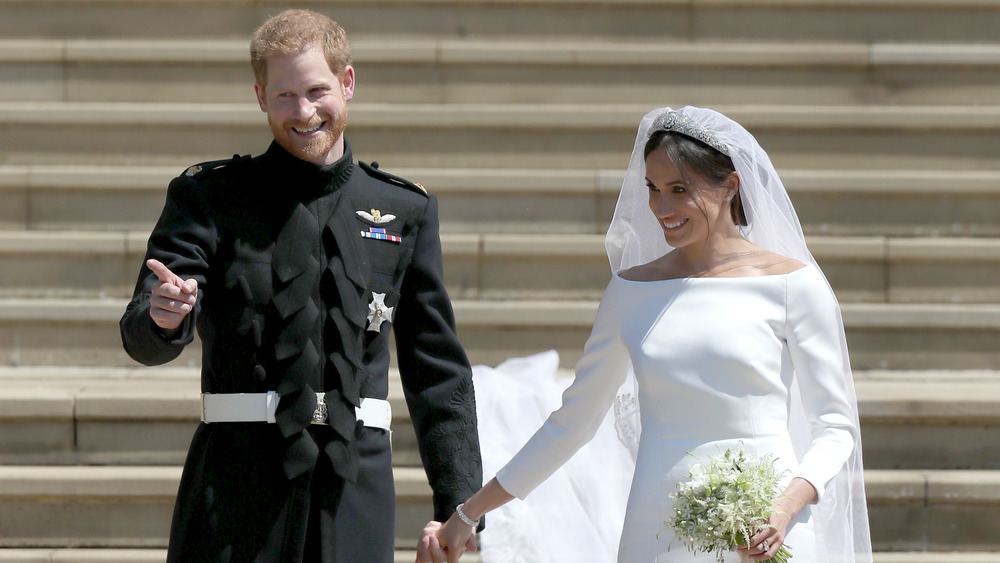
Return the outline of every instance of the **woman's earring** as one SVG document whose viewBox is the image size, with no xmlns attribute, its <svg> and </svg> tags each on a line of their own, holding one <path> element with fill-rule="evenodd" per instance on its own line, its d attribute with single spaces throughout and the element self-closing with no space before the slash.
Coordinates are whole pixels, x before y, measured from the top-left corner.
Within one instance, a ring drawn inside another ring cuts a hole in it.
<svg viewBox="0 0 1000 563">
<path fill-rule="evenodd" d="M 731 202 L 733 198 L 734 197 L 730 194 L 725 197 L 725 199 L 727 202 Z"/>
</svg>

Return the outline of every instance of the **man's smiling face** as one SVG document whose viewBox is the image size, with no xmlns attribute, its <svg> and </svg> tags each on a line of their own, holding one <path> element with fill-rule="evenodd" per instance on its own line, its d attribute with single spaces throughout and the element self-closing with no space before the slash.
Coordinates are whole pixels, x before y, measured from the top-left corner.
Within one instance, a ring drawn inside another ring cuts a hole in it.
<svg viewBox="0 0 1000 563">
<path fill-rule="evenodd" d="M 331 70 L 320 47 L 316 46 L 295 55 L 277 55 L 267 58 L 267 86 L 255 85 L 255 90 L 261 110 L 267 113 L 269 126 L 276 141 L 291 154 L 298 158 L 319 165 L 331 164 L 343 156 L 343 134 L 347 121 L 347 102 L 353 97 L 354 81 L 354 69 L 348 65 L 339 77 Z"/>
</svg>

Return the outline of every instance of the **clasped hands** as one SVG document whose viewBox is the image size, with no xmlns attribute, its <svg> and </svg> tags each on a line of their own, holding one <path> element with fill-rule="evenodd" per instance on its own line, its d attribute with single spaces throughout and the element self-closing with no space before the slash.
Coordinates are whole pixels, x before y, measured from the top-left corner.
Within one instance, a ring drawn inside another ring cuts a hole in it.
<svg viewBox="0 0 1000 563">
<path fill-rule="evenodd" d="M 457 563 L 462 555 L 467 551 L 477 551 L 476 530 L 459 519 L 454 513 L 447 522 L 430 521 L 423 529 L 421 538 L 418 544 L 416 563 Z"/>
</svg>

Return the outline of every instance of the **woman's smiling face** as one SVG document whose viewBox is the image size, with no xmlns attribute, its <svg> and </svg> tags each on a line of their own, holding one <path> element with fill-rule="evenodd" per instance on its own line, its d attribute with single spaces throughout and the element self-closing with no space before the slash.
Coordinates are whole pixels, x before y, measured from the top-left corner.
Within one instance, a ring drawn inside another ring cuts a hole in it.
<svg viewBox="0 0 1000 563">
<path fill-rule="evenodd" d="M 689 170 L 683 170 L 671 161 L 663 149 L 652 151 L 646 159 L 646 179 L 649 195 L 649 207 L 662 228 L 667 243 L 676 248 L 705 241 L 721 220 L 731 221 L 728 210 L 728 203 L 724 198 L 729 191 L 722 186 L 712 185 L 704 178 Z"/>
</svg>

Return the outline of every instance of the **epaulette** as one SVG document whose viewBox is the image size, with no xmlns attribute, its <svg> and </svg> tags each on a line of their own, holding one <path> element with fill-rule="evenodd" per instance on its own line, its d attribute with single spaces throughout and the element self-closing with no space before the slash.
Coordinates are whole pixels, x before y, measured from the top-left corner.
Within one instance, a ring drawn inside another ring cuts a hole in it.
<svg viewBox="0 0 1000 563">
<path fill-rule="evenodd" d="M 196 164 L 187 168 L 183 174 L 188 177 L 192 177 L 212 171 L 221 169 L 235 162 L 250 160 L 250 155 L 243 155 L 235 154 L 232 158 L 206 162 Z"/>
<path fill-rule="evenodd" d="M 421 184 L 412 182 L 400 177 L 383 171 L 378 168 L 379 164 L 374 161 L 370 164 L 358 161 L 358 165 L 371 176 L 392 184 L 405 187 L 423 195 L 428 195 L 427 190 Z"/>
</svg>

